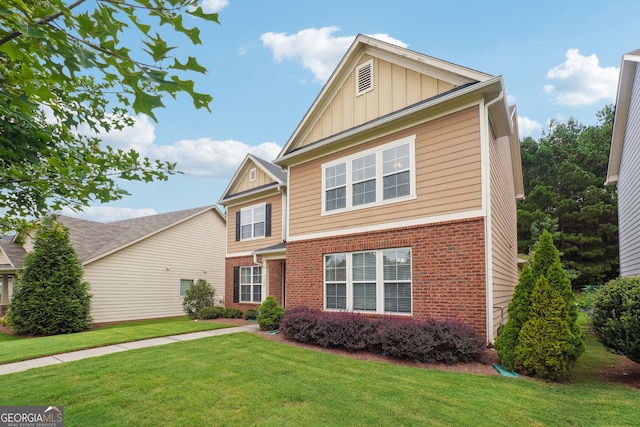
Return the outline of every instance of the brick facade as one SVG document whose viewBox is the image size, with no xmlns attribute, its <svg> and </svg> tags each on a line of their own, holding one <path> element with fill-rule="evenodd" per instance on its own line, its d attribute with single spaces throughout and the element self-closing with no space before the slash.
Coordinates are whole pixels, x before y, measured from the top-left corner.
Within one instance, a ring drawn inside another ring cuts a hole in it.
<svg viewBox="0 0 640 427">
<path fill-rule="evenodd" d="M 287 242 L 286 291 L 286 309 L 302 305 L 320 309 L 324 308 L 323 293 L 323 254 L 408 247 L 412 247 L 412 292 L 413 316 L 420 319 L 430 317 L 441 320 L 457 319 L 471 326 L 483 337 L 487 334 L 486 304 L 485 226 L 483 217 L 469 220 L 461 220 L 359 234 L 291 242 Z"/>
<path fill-rule="evenodd" d="M 250 308 L 257 309 L 260 304 L 255 303 L 233 302 L 233 287 L 234 283 L 233 272 L 235 267 L 254 266 L 253 256 L 244 256 L 240 257 L 226 258 L 225 263 L 225 307 L 235 307 L 245 311 Z M 274 295 L 279 305 L 283 305 L 282 272 L 283 271 L 282 264 L 285 261 L 276 260 L 268 262 L 269 273 L 269 287 L 266 295 Z M 258 256 L 258 262 L 261 263 L 263 261 Z"/>
</svg>

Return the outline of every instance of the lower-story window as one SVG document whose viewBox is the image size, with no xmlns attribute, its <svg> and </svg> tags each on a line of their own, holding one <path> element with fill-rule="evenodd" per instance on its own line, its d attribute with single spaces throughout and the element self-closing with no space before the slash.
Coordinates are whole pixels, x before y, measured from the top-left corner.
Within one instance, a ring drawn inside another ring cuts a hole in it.
<svg viewBox="0 0 640 427">
<path fill-rule="evenodd" d="M 412 309 L 411 260 L 411 248 L 399 248 L 386 250 L 330 254 L 324 256 L 324 264 L 325 309 L 369 312 L 380 313 L 403 313 L 410 314 Z"/>
<path fill-rule="evenodd" d="M 263 278 L 262 271 L 262 267 L 258 266 L 253 266 L 249 267 L 240 267 L 240 302 L 261 303 L 262 301 Z"/>
<path fill-rule="evenodd" d="M 180 296 L 185 296 L 187 290 L 194 284 L 194 280 L 192 279 L 181 279 L 180 282 Z"/>
</svg>

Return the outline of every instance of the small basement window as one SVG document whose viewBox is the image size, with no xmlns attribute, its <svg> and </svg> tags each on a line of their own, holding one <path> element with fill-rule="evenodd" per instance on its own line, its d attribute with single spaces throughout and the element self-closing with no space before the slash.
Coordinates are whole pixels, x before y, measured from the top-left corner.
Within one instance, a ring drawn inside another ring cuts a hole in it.
<svg viewBox="0 0 640 427">
<path fill-rule="evenodd" d="M 373 90 L 373 59 L 371 59 L 366 62 L 360 65 L 356 69 L 356 96 L 359 96 Z"/>
</svg>

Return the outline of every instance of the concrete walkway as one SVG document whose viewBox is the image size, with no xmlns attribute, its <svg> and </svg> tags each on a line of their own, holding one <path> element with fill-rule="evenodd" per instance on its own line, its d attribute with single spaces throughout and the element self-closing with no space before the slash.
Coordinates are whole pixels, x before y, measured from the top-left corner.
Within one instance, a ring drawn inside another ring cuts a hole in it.
<svg viewBox="0 0 640 427">
<path fill-rule="evenodd" d="M 49 356 L 17 362 L 0 365 L 0 375 L 8 374 L 46 366 L 68 362 L 115 353 L 131 350 L 203 338 L 240 332 L 252 332 L 258 329 L 258 324 L 196 332 L 143 340 L 111 345 Z"/>
</svg>

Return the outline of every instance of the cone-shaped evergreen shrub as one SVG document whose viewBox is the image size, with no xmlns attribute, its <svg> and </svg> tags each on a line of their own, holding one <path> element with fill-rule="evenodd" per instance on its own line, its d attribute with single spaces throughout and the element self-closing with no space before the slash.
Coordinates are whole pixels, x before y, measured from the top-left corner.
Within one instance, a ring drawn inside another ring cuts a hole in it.
<svg viewBox="0 0 640 427">
<path fill-rule="evenodd" d="M 529 375 L 547 379 L 557 379 L 566 375 L 571 364 L 570 353 L 573 337 L 570 331 L 565 301 L 558 291 L 553 290 L 545 277 L 541 277 L 536 283 L 531 296 L 531 303 L 530 318 L 521 329 L 515 351 L 517 369 Z"/>
<path fill-rule="evenodd" d="M 89 284 L 83 280 L 83 268 L 69 239 L 69 230 L 50 216 L 43 221 L 36 234 L 33 251 L 27 254 L 16 284 L 16 289 L 13 295 L 9 312 L 9 321 L 14 332 L 23 335 L 52 335 L 77 332 L 87 329 L 91 326 Z"/>
<path fill-rule="evenodd" d="M 508 316 L 507 322 L 503 325 L 495 342 L 495 347 L 503 367 L 510 370 L 514 370 L 515 354 L 515 349 L 518 342 L 518 338 L 521 328 L 529 318 L 530 302 L 531 295 L 535 282 L 531 268 L 527 265 L 525 265 L 520 275 L 519 281 L 515 288 L 513 296 L 507 310 Z"/>
<path fill-rule="evenodd" d="M 256 319 L 261 330 L 266 331 L 274 330 L 278 329 L 282 317 L 284 313 L 284 309 L 279 305 L 273 295 L 269 295 L 259 307 L 259 313 Z"/>
</svg>

